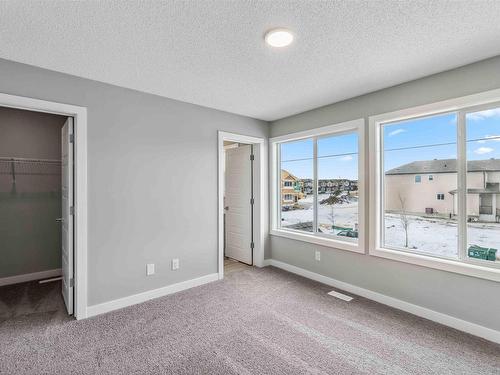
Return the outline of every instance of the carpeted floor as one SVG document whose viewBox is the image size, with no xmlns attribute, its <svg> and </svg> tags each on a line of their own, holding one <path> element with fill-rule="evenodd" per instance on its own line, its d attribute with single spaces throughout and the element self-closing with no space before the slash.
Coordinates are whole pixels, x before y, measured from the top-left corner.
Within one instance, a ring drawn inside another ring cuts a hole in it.
<svg viewBox="0 0 500 375">
<path fill-rule="evenodd" d="M 500 346 L 385 306 L 357 297 L 350 303 L 326 295 L 332 288 L 271 267 L 262 269 L 251 268 L 229 274 L 224 280 L 82 321 L 75 321 L 66 316 L 59 293 L 60 283 L 41 285 L 32 283 L 0 288 L 0 374 L 406 374 L 500 374 Z"/>
</svg>

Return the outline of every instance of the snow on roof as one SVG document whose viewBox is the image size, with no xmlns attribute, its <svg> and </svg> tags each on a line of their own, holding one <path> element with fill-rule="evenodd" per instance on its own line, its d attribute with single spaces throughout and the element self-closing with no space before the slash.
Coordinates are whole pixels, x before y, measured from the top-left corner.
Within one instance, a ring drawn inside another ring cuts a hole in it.
<svg viewBox="0 0 500 375">
<path fill-rule="evenodd" d="M 298 180 L 298 178 L 286 170 L 282 169 L 281 172 L 281 180 L 290 179 L 296 181 Z"/>
<path fill-rule="evenodd" d="M 457 172 L 457 159 L 446 159 L 438 160 L 434 160 L 416 161 L 391 169 L 384 174 L 389 175 L 415 174 L 438 173 L 450 173 Z M 469 172 L 488 171 L 500 171 L 500 159 L 489 159 L 485 160 L 473 160 L 467 162 L 467 168 Z"/>
</svg>

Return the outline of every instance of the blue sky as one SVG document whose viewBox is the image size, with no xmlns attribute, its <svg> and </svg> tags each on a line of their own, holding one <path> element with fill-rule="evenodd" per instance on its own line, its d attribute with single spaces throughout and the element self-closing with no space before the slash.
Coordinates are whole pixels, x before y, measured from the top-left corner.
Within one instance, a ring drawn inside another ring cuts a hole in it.
<svg viewBox="0 0 500 375">
<path fill-rule="evenodd" d="M 358 139 L 357 134 L 347 134 L 333 137 L 327 137 L 318 139 L 318 175 L 319 179 L 335 178 L 342 178 L 357 179 L 357 165 L 358 161 L 357 146 Z M 281 149 L 281 154 L 282 168 L 287 170 L 299 178 L 312 178 L 313 172 L 313 141 L 309 139 L 282 144 Z"/>
<path fill-rule="evenodd" d="M 456 115 L 452 113 L 424 118 L 383 125 L 383 135 L 385 156 L 384 161 L 384 169 L 388 170 L 413 161 L 421 160 L 444 159 L 457 158 L 457 132 Z M 318 179 L 335 178 L 357 179 L 357 134 L 349 134 L 318 139 Z M 479 160 L 493 158 L 500 158 L 500 108 L 467 114 L 467 154 L 468 160 Z M 309 139 L 281 144 L 281 151 L 282 168 L 301 178 L 312 178 L 313 168 L 312 158 L 313 152 L 313 141 Z"/>
</svg>

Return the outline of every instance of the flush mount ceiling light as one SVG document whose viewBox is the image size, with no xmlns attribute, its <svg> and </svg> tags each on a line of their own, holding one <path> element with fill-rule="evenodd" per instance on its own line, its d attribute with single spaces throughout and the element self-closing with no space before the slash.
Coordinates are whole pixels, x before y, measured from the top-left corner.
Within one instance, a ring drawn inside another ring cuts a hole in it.
<svg viewBox="0 0 500 375">
<path fill-rule="evenodd" d="M 283 28 L 278 28 L 267 31 L 265 35 L 265 42 L 270 46 L 279 48 L 289 46 L 293 41 L 294 37 L 291 31 Z"/>
</svg>

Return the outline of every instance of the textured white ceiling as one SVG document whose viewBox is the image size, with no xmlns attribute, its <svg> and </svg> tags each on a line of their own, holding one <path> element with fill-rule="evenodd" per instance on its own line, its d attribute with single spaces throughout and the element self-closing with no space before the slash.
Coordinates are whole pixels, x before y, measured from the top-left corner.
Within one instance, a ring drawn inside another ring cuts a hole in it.
<svg viewBox="0 0 500 375">
<path fill-rule="evenodd" d="M 293 1 L 100 1 L 94 2 L 36 1 L 1 1 L 0 6 L 0 57 L 205 106 L 267 120 L 274 120 L 320 106 L 435 73 L 500 54 L 500 1 Z M 295 43 L 286 49 L 271 49 L 263 43 L 263 33 L 272 27 L 288 27 L 295 33 Z"/>
</svg>

